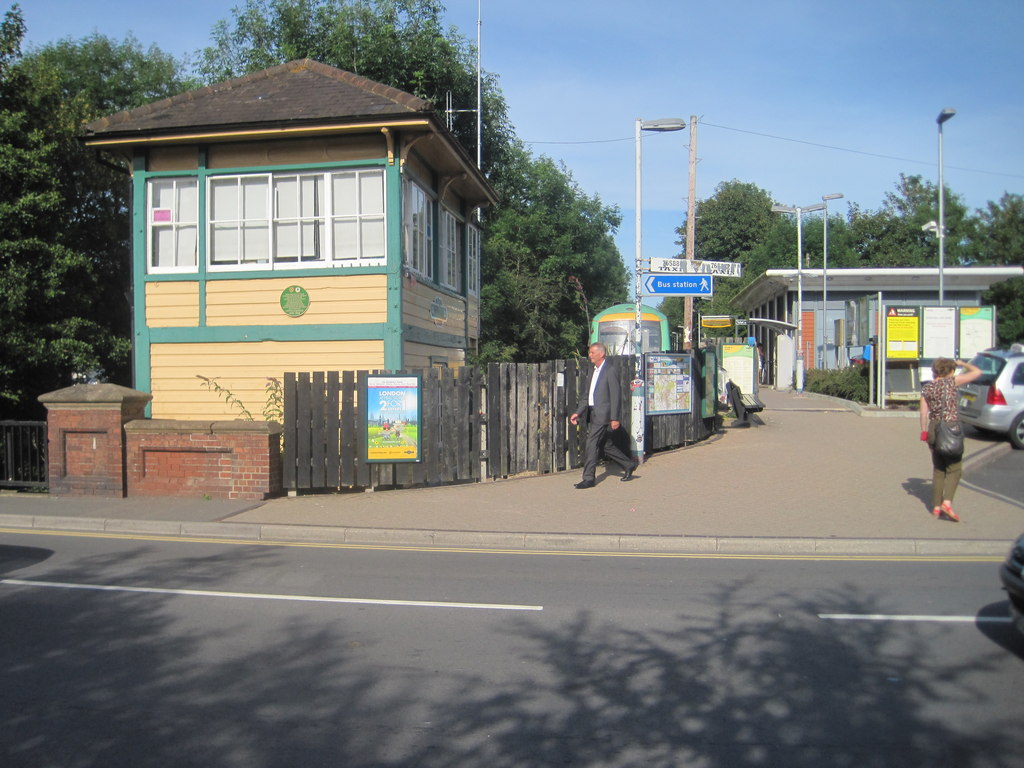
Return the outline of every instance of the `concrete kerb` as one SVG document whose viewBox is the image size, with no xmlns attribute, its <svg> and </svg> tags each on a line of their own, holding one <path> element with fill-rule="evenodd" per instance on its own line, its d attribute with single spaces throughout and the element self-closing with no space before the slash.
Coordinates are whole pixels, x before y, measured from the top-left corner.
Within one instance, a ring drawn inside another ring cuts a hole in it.
<svg viewBox="0 0 1024 768">
<path fill-rule="evenodd" d="M 149 536 L 172 538 L 204 538 L 268 544 L 310 544 L 502 551 L 509 552 L 587 552 L 638 555 L 748 556 L 839 557 L 843 556 L 940 557 L 968 556 L 981 557 L 1003 557 L 1008 545 L 1002 540 L 857 539 L 830 538 L 677 536 L 418 530 L 242 523 L 211 523 L 15 515 L 0 515 L 0 527 L 26 530 Z"/>
</svg>

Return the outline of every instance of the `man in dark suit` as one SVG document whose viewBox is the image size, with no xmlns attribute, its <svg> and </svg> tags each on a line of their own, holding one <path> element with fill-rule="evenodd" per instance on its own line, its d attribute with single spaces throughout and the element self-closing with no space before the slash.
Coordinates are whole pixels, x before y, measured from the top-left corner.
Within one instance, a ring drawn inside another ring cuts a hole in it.
<svg viewBox="0 0 1024 768">
<path fill-rule="evenodd" d="M 640 463 L 622 452 L 611 439 L 613 432 L 621 427 L 621 389 L 616 371 L 606 361 L 606 347 L 601 343 L 594 343 L 589 346 L 588 359 L 595 365 L 587 384 L 587 394 L 581 401 L 576 411 L 570 415 L 570 421 L 574 426 L 585 420 L 588 424 L 588 430 L 582 481 L 574 485 L 578 490 L 595 487 L 596 466 L 603 447 L 606 457 L 616 462 L 625 471 L 621 481 L 629 481 Z"/>
</svg>

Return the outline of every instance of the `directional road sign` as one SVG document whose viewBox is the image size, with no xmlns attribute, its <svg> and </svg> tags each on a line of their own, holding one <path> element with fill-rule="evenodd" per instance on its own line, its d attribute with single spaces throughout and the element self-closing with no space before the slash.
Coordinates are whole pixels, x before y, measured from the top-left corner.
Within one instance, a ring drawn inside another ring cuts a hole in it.
<svg viewBox="0 0 1024 768">
<path fill-rule="evenodd" d="M 679 259 L 651 258 L 650 272 L 654 273 L 675 274 L 706 274 L 727 277 L 742 277 L 742 264 L 737 262 L 725 262 Z"/>
<path fill-rule="evenodd" d="M 642 283 L 648 294 L 664 296 L 692 296 L 709 297 L 713 296 L 713 278 L 708 275 L 675 275 L 653 274 L 647 276 Z"/>
</svg>

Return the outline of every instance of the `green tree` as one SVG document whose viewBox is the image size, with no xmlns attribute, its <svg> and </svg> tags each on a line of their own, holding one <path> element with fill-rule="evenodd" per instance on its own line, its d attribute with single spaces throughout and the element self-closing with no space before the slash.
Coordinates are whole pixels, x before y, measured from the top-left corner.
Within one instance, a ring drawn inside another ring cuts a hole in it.
<svg viewBox="0 0 1024 768">
<path fill-rule="evenodd" d="M 476 49 L 453 28 L 445 29 L 442 23 L 444 5 L 436 0 L 248 0 L 244 6 L 234 9 L 234 19 L 217 21 L 212 32 L 213 44 L 200 52 L 199 70 L 206 83 L 218 82 L 297 59 L 310 58 L 417 95 L 443 110 L 450 93 L 455 110 L 476 109 Z M 507 108 L 493 75 L 482 75 L 483 148 L 482 168 L 495 170 L 504 164 L 513 133 L 507 117 Z M 476 155 L 476 114 L 460 112 L 452 115 L 452 131 L 471 155 Z"/>
<path fill-rule="evenodd" d="M 101 329 L 82 311 L 82 293 L 89 289 L 88 259 L 53 236 L 60 231 L 62 195 L 52 169 L 58 166 L 58 144 L 52 128 L 52 117 L 60 114 L 60 95 L 52 79 L 31 79 L 21 65 L 21 44 L 25 30 L 21 9 L 16 5 L 6 13 L 0 27 L 0 167 L 0 316 L 4 317 L 0 332 L 0 407 L 7 416 L 22 417 L 37 415 L 40 411 L 34 397 L 69 381 L 71 371 L 87 371 L 100 364 L 92 342 Z"/>
<path fill-rule="evenodd" d="M 506 173 L 501 207 L 488 217 L 489 234 L 484 247 L 482 310 L 483 329 L 479 361 L 538 361 L 571 356 L 586 347 L 588 319 L 575 284 L 578 280 L 591 308 L 598 310 L 626 300 L 627 274 L 611 235 L 622 221 L 618 210 L 582 192 L 567 170 L 545 157 L 534 159 L 521 149 L 516 154 L 516 173 Z"/>
<path fill-rule="evenodd" d="M 976 239 L 977 262 L 981 264 L 998 265 L 1019 265 L 1024 259 L 1024 196 L 1017 194 L 1005 194 L 998 204 L 990 201 L 986 209 L 978 211 L 978 235 Z M 1016 278 L 995 285 L 983 295 L 982 303 L 997 307 L 997 329 L 998 343 L 1004 346 L 1024 340 L 1024 278 Z"/>
<path fill-rule="evenodd" d="M 733 179 L 719 184 L 711 197 L 696 202 L 695 217 L 697 224 L 694 234 L 695 253 L 692 257 L 700 260 L 736 262 L 743 264 L 744 278 L 718 278 L 715 282 L 715 294 L 712 299 L 695 301 L 695 312 L 707 315 L 736 314 L 731 302 L 734 296 L 763 271 L 764 243 L 779 222 L 771 212 L 773 201 L 769 193 L 754 184 Z M 666 315 L 672 328 L 682 325 L 683 299 L 673 298 L 662 301 L 660 308 Z M 686 223 L 676 229 L 682 244 L 686 239 Z"/>
<path fill-rule="evenodd" d="M 864 212 L 852 204 L 849 225 L 850 245 L 859 258 L 856 266 L 893 267 L 928 266 L 937 265 L 937 246 L 935 234 L 924 229 L 927 224 L 938 220 L 938 194 L 937 187 L 918 176 L 901 175 L 895 191 L 887 193 L 881 209 L 874 212 Z M 947 190 L 944 198 L 945 244 L 945 265 L 950 266 L 963 263 L 969 256 L 974 224 L 965 207 L 958 197 Z"/>
<path fill-rule="evenodd" d="M 127 169 L 98 164 L 94 153 L 81 145 L 76 136 L 83 121 L 174 93 L 183 82 L 167 75 L 168 59 L 154 49 L 144 53 L 132 39 L 121 45 L 96 35 L 81 42 L 66 40 L 21 54 L 24 24 L 17 5 L 4 18 L 0 61 L 0 190 L 0 306 L 4 319 L 0 336 L 0 398 L 5 414 L 25 416 L 39 415 L 38 394 L 70 384 L 76 375 L 128 382 L 131 318 L 128 202 L 131 189 Z"/>
</svg>

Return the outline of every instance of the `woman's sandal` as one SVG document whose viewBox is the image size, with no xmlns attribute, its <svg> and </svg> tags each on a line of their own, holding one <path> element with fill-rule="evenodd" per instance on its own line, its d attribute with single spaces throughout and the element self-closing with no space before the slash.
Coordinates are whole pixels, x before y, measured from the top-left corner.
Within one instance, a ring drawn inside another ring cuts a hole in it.
<svg viewBox="0 0 1024 768">
<path fill-rule="evenodd" d="M 932 509 L 931 513 L 936 520 L 940 519 L 943 511 L 941 507 L 937 506 Z"/>
<path fill-rule="evenodd" d="M 941 512 L 950 520 L 954 522 L 960 522 L 960 519 L 949 504 L 943 503 L 941 508 Z"/>
</svg>

